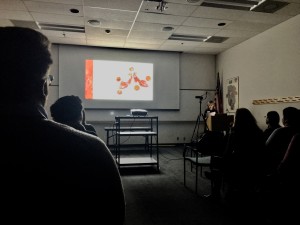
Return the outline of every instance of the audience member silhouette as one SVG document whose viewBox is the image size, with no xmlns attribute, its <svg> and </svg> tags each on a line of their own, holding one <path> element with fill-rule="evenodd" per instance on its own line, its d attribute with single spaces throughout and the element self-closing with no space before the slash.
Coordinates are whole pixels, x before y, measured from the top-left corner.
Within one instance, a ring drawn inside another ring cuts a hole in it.
<svg viewBox="0 0 300 225">
<path fill-rule="evenodd" d="M 89 133 L 94 135 L 97 136 L 96 132 L 87 130 L 83 124 L 82 125 L 83 117 L 83 112 L 84 110 L 81 99 L 77 96 L 71 95 L 67 96 L 64 96 L 55 101 L 50 107 L 50 109 L 51 115 L 54 121 L 65 124 L 81 131 Z"/>
<path fill-rule="evenodd" d="M 264 151 L 264 142 L 263 131 L 258 126 L 255 118 L 249 110 L 245 108 L 239 108 L 236 112 L 233 126 L 227 138 L 227 143 L 223 158 L 223 178 L 221 190 L 222 201 L 228 206 L 230 210 L 238 211 L 241 216 L 249 210 L 248 206 L 255 204 L 260 204 L 257 201 L 257 188 L 261 181 L 262 177 L 262 163 L 261 156 Z M 259 213 L 257 205 L 256 208 L 252 210 L 252 218 L 255 215 L 254 211 L 257 210 L 256 214 Z"/>
<path fill-rule="evenodd" d="M 280 122 L 280 117 L 278 112 L 276 111 L 269 111 L 266 116 L 266 121 L 267 127 L 264 131 L 265 140 L 267 140 L 270 135 L 271 135 L 274 130 L 281 127 Z"/>
<path fill-rule="evenodd" d="M 0 57 L 1 74 L 0 78 L 1 90 L 0 115 L 2 119 L 2 125 L 5 129 L 0 136 L 1 144 L 6 147 L 1 149 L 0 166 L 1 188 L 1 220 L 14 224 L 54 224 L 58 223 L 67 224 L 105 224 L 123 225 L 125 218 L 125 201 L 122 181 L 115 160 L 103 141 L 99 138 L 58 123 L 48 119 L 44 107 L 48 93 L 48 83 L 47 75 L 52 62 L 50 50 L 50 44 L 46 36 L 32 29 L 17 27 L 0 27 L 0 42 L 1 46 Z"/>
<path fill-rule="evenodd" d="M 293 136 L 300 131 L 299 118 L 300 120 L 299 110 L 294 107 L 287 107 L 283 109 L 283 116 L 282 121 L 284 126 L 275 130 L 266 141 L 266 170 L 267 175 L 277 174 L 277 169 L 280 163 L 283 158 L 287 148 Z"/>
<path fill-rule="evenodd" d="M 299 193 L 300 185 L 298 179 L 300 168 L 300 133 L 296 133 L 293 137 L 284 156 L 277 169 L 278 169 L 279 178 L 280 180 L 280 184 L 282 188 L 284 196 L 289 195 L 291 201 L 295 196 L 299 197 Z"/>
<path fill-rule="evenodd" d="M 277 182 L 272 184 L 271 189 L 267 192 L 266 201 L 266 210 L 270 223 L 275 224 L 281 223 L 282 224 L 293 224 L 298 218 L 298 212 L 294 206 L 299 203 L 300 195 L 299 191 L 300 185 L 298 180 L 298 176 L 300 167 L 300 133 L 296 133 L 292 138 L 285 153 L 283 158 L 279 164 L 277 171 Z"/>
<path fill-rule="evenodd" d="M 94 126 L 93 125 L 86 122 L 86 115 L 85 110 L 83 107 L 82 116 L 82 123 L 86 130 L 88 131 L 95 132 L 93 133 L 97 134 L 97 132 Z"/>
</svg>

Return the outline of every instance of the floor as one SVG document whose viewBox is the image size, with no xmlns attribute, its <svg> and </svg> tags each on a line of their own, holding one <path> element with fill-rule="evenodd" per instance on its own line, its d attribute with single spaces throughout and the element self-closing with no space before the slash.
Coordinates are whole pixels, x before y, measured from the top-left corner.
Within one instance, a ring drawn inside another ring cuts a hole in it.
<svg viewBox="0 0 300 225">
<path fill-rule="evenodd" d="M 183 184 L 183 146 L 170 146 L 168 147 L 160 147 L 160 168 L 159 172 L 153 167 L 144 166 L 129 168 L 124 168 L 120 170 L 124 187 L 127 208 L 126 211 L 126 225 L 200 225 L 235 224 L 224 215 L 224 208 L 218 203 L 202 196 L 210 193 L 210 182 L 207 178 L 200 177 L 198 183 L 198 193 L 196 194 L 194 189 L 195 187 L 195 170 L 187 170 L 187 182 L 186 188 Z"/>
</svg>

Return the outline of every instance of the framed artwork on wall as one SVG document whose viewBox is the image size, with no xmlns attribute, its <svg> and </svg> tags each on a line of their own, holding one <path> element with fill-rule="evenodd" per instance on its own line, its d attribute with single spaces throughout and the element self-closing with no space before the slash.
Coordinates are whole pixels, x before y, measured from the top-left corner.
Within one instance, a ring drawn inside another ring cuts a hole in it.
<svg viewBox="0 0 300 225">
<path fill-rule="evenodd" d="M 225 85 L 226 100 L 225 105 L 225 112 L 228 113 L 235 113 L 236 110 L 239 106 L 239 77 L 232 77 L 234 78 L 227 79 Z"/>
</svg>

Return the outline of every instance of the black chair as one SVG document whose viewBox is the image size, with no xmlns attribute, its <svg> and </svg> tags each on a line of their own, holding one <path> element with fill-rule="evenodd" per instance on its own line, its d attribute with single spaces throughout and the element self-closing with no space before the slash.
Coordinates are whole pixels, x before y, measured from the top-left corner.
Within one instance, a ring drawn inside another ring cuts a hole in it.
<svg viewBox="0 0 300 225">
<path fill-rule="evenodd" d="M 200 175 L 204 178 L 203 172 L 203 168 L 207 167 L 212 176 L 218 172 L 218 168 L 214 162 L 220 161 L 220 158 L 223 152 L 224 146 L 224 132 L 206 132 L 197 142 L 189 145 L 186 145 L 183 151 L 184 165 L 184 186 L 187 187 L 186 182 L 186 178 L 187 162 L 189 162 L 191 172 L 195 167 L 195 192 L 198 193 L 198 186 L 199 168 L 200 170 Z M 211 182 L 211 189 L 213 189 L 214 184 L 214 180 L 211 176 L 210 180 Z"/>
</svg>

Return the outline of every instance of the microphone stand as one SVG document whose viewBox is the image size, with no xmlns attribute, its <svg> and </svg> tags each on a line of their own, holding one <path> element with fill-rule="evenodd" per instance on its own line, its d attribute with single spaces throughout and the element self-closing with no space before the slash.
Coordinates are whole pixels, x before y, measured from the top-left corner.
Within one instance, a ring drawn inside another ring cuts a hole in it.
<svg viewBox="0 0 300 225">
<path fill-rule="evenodd" d="M 194 98 L 199 98 L 199 113 L 197 117 L 196 123 L 194 129 L 191 140 L 191 142 L 192 144 L 195 139 L 195 141 L 200 137 L 199 134 L 199 130 L 200 124 L 202 113 L 202 102 L 204 99 L 202 94 L 201 96 L 197 96 Z M 206 94 L 203 95 L 206 95 L 205 100 L 207 97 L 207 91 Z"/>
</svg>

